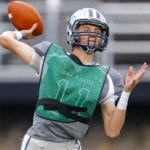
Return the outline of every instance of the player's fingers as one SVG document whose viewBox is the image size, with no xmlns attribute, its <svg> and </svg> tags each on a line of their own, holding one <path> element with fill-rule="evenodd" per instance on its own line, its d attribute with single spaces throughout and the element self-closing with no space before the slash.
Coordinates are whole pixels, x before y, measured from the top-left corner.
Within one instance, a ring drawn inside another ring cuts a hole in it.
<svg viewBox="0 0 150 150">
<path fill-rule="evenodd" d="M 144 74 L 146 71 L 148 67 L 148 66 L 145 62 L 141 67 L 137 74 L 137 77 L 141 78 Z"/>
<path fill-rule="evenodd" d="M 141 67 L 138 73 L 135 75 L 134 80 L 134 84 L 136 84 L 141 80 L 147 69 L 148 66 L 145 62 Z"/>
<path fill-rule="evenodd" d="M 34 23 L 31 28 L 31 32 L 32 32 L 37 28 L 38 24 L 39 23 Z"/>
<path fill-rule="evenodd" d="M 148 67 L 147 63 L 145 63 L 141 66 L 143 67 L 141 68 L 144 73 L 146 71 Z"/>
<path fill-rule="evenodd" d="M 133 75 L 133 68 L 134 67 L 130 66 L 128 71 L 128 75 L 129 77 Z"/>
<path fill-rule="evenodd" d="M 140 72 L 145 72 L 148 66 L 147 63 L 144 63 L 141 67 L 139 71 Z"/>
</svg>

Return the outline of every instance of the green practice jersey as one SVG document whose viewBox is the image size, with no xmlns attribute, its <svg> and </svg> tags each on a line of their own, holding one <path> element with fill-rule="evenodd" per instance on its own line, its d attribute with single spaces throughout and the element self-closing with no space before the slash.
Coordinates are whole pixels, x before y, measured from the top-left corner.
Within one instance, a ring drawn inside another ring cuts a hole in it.
<svg viewBox="0 0 150 150">
<path fill-rule="evenodd" d="M 69 122 L 67 123 L 78 121 L 86 123 L 90 120 L 97 105 L 99 101 L 99 97 L 100 97 L 104 82 L 109 68 L 104 66 L 96 65 L 87 66 L 78 64 L 71 59 L 63 50 L 62 48 L 57 45 L 53 44 L 49 49 L 45 57 L 41 74 L 40 86 L 39 91 L 39 97 L 38 104 L 36 110 L 36 114 L 47 119 L 56 121 L 61 122 Z"/>
</svg>

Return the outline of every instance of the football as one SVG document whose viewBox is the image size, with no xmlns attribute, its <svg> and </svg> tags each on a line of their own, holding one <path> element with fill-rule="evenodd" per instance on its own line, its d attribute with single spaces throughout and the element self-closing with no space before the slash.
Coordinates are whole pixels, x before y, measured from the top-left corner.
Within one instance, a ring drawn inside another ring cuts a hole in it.
<svg viewBox="0 0 150 150">
<path fill-rule="evenodd" d="M 11 22 L 17 30 L 21 30 L 30 29 L 34 23 L 38 23 L 38 25 L 34 32 L 33 33 L 34 36 L 37 36 L 42 34 L 44 29 L 43 20 L 40 14 L 37 9 L 30 4 L 25 2 L 19 1 L 12 1 L 8 3 L 8 8 L 7 6 L 8 12 L 8 16 Z"/>
</svg>

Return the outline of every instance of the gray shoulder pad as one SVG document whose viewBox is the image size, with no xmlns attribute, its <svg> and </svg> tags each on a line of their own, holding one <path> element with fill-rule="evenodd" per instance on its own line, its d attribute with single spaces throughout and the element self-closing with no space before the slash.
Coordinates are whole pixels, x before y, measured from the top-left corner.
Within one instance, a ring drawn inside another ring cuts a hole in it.
<svg viewBox="0 0 150 150">
<path fill-rule="evenodd" d="M 37 53 L 41 56 L 41 57 L 45 55 L 48 49 L 52 44 L 51 42 L 46 41 L 42 41 L 42 42 L 37 44 L 33 46 L 33 48 L 36 52 Z"/>
<path fill-rule="evenodd" d="M 116 70 L 112 68 L 110 68 L 109 73 L 108 71 L 107 77 L 105 81 L 104 86 L 102 92 L 101 99 L 102 99 L 108 96 L 108 93 L 110 94 L 110 92 L 108 92 L 111 88 L 113 88 L 114 93 L 111 93 L 113 95 L 117 95 L 115 96 L 120 97 L 120 95 L 123 89 L 124 85 L 124 79 L 122 75 Z M 110 78 L 111 82 L 110 83 L 108 78 Z"/>
<path fill-rule="evenodd" d="M 115 93 L 115 95 L 121 96 L 120 95 L 123 89 L 124 85 L 124 79 L 123 75 L 118 72 L 118 71 L 113 68 L 111 68 L 109 72 L 109 74 L 111 78 L 114 85 Z"/>
</svg>

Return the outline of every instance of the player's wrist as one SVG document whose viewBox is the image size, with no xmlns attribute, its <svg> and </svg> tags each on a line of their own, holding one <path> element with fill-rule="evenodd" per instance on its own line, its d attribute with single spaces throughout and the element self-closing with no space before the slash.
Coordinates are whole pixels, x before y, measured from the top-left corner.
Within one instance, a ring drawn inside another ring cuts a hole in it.
<svg viewBox="0 0 150 150">
<path fill-rule="evenodd" d="M 14 31 L 14 38 L 19 41 L 20 39 L 21 41 L 24 37 L 24 36 L 23 32 L 19 31 Z"/>
<path fill-rule="evenodd" d="M 123 91 L 117 104 L 117 108 L 121 110 L 126 110 L 127 107 L 130 94 L 130 92 Z"/>
</svg>

